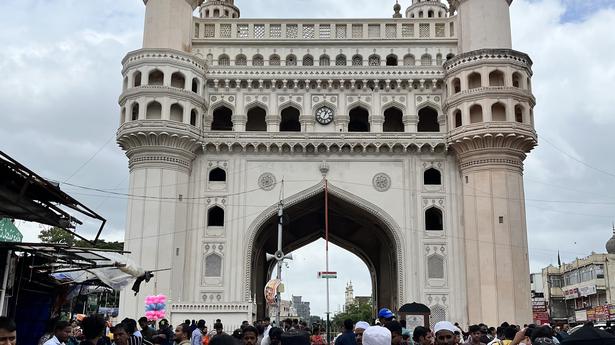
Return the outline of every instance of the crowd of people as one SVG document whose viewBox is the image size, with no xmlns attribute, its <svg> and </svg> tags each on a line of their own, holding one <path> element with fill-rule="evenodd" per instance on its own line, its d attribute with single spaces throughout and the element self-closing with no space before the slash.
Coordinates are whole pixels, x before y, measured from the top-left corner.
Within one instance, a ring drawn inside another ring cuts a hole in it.
<svg viewBox="0 0 615 345">
<path fill-rule="evenodd" d="M 40 340 L 39 345 L 227 345 L 421 345 L 544 345 L 565 343 L 569 331 L 565 328 L 559 329 L 546 325 L 541 327 L 532 325 L 522 327 L 505 323 L 496 328 L 481 324 L 471 326 L 465 331 L 457 324 L 446 321 L 436 323 L 432 329 L 422 326 L 417 326 L 410 330 L 403 319 L 398 321 L 390 310 L 384 308 L 379 311 L 378 318 L 371 324 L 365 321 L 347 319 L 337 334 L 329 340 L 329 336 L 323 334 L 325 330 L 319 323 L 308 326 L 308 323 L 289 319 L 284 320 L 279 327 L 271 323 L 269 317 L 251 324 L 247 320 L 230 335 L 224 332 L 224 327 L 220 319 L 216 320 L 211 331 L 204 320 L 187 320 L 174 328 L 165 318 L 156 323 L 144 318 L 138 320 L 126 319 L 114 326 L 100 316 L 93 315 L 74 322 L 58 321 Z M 0 317 L 0 345 L 17 345 L 16 325 L 13 321 L 5 317 Z"/>
</svg>

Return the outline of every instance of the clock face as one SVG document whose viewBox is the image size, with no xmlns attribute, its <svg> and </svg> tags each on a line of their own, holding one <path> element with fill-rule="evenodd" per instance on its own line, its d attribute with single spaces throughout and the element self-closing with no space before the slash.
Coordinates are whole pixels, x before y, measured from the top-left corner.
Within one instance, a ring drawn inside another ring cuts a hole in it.
<svg viewBox="0 0 615 345">
<path fill-rule="evenodd" d="M 323 125 L 327 125 L 333 121 L 333 110 L 325 106 L 318 109 L 316 113 L 316 119 L 319 123 Z"/>
</svg>

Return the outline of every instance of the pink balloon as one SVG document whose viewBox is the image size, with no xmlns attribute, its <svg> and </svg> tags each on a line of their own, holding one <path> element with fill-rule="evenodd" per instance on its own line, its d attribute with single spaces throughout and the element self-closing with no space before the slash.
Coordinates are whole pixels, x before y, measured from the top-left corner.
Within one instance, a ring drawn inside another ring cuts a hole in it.
<svg viewBox="0 0 615 345">
<path fill-rule="evenodd" d="M 159 295 L 160 300 L 161 298 L 161 302 L 159 303 L 165 303 L 167 300 L 168 299 L 166 295 L 160 294 L 162 295 Z"/>
</svg>

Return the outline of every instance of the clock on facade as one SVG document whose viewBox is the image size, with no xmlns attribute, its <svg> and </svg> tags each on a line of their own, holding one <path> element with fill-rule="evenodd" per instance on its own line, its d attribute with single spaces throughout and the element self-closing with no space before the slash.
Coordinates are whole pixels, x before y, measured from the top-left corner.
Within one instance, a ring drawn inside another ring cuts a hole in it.
<svg viewBox="0 0 615 345">
<path fill-rule="evenodd" d="M 319 123 L 323 125 L 327 125 L 331 123 L 333 120 L 334 115 L 333 114 L 333 110 L 328 107 L 324 106 L 324 107 L 319 108 L 316 113 L 316 119 Z"/>
</svg>

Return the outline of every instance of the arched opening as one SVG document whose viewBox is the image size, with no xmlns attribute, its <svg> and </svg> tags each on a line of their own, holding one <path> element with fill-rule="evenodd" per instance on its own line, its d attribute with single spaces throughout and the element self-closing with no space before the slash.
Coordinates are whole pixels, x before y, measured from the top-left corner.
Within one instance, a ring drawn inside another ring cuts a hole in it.
<svg viewBox="0 0 615 345">
<path fill-rule="evenodd" d="M 398 66 L 398 57 L 395 55 L 393 54 L 391 54 L 386 57 L 386 66 Z"/>
<path fill-rule="evenodd" d="M 122 124 L 126 122 L 126 108 L 124 107 L 122 107 L 121 112 L 121 117 L 120 124 Z"/>
<path fill-rule="evenodd" d="M 198 79 L 197 78 L 193 78 L 192 81 L 191 89 L 193 93 L 199 93 L 199 88 L 200 90 L 199 84 L 200 84 Z"/>
<path fill-rule="evenodd" d="M 492 116 L 492 121 L 506 121 L 506 108 L 504 104 L 498 102 L 498 103 L 493 104 L 491 108 Z"/>
<path fill-rule="evenodd" d="M 149 103 L 146 110 L 146 119 L 149 120 L 160 120 L 162 115 L 162 107 L 160 103 L 155 101 Z"/>
<path fill-rule="evenodd" d="M 502 71 L 498 70 L 493 70 L 489 75 L 489 82 L 490 86 L 505 86 L 505 79 L 504 74 Z"/>
<path fill-rule="evenodd" d="M 252 65 L 255 66 L 264 66 L 264 59 L 262 55 L 258 54 L 259 55 L 255 55 L 252 60 Z"/>
<path fill-rule="evenodd" d="M 232 110 L 226 107 L 222 106 L 214 110 L 213 115 L 213 120 L 211 126 L 211 131 L 233 131 L 233 126 L 232 117 L 233 113 Z"/>
<path fill-rule="evenodd" d="M 428 18 L 434 18 L 434 12 L 433 10 L 429 10 L 428 13 Z"/>
<path fill-rule="evenodd" d="M 418 18 L 423 18 L 424 16 L 424 12 L 423 11 L 419 11 L 418 16 Z"/>
<path fill-rule="evenodd" d="M 520 88 L 521 88 L 522 77 L 520 73 L 518 72 L 514 72 L 512 76 L 513 87 Z"/>
<path fill-rule="evenodd" d="M 176 103 L 172 105 L 171 104 L 170 113 L 170 120 L 173 121 L 179 122 L 183 122 L 183 108 L 180 104 Z"/>
<path fill-rule="evenodd" d="M 272 66 L 280 66 L 281 62 L 279 55 L 273 54 L 275 55 L 271 55 L 269 59 L 269 65 Z"/>
<path fill-rule="evenodd" d="M 224 169 L 218 168 L 213 168 L 209 173 L 209 182 L 226 182 L 227 176 L 226 172 Z"/>
<path fill-rule="evenodd" d="M 330 66 L 330 59 L 328 55 L 322 55 L 319 59 L 319 65 L 322 66 Z"/>
<path fill-rule="evenodd" d="M 523 107 L 519 104 L 515 106 L 515 121 L 519 123 L 523 123 Z"/>
<path fill-rule="evenodd" d="M 424 172 L 424 185 L 441 185 L 442 183 L 442 179 L 440 171 L 434 168 L 430 168 Z"/>
<path fill-rule="evenodd" d="M 468 77 L 468 85 L 469 89 L 472 89 L 479 88 L 482 86 L 482 82 L 480 73 L 476 72 L 472 72 Z"/>
<path fill-rule="evenodd" d="M 348 132 L 370 132 L 369 113 L 367 110 L 361 107 L 354 107 L 349 113 L 350 120 L 348 126 Z"/>
<path fill-rule="evenodd" d="M 335 65 L 338 66 L 346 66 L 347 64 L 346 56 L 342 54 L 341 54 L 336 57 L 336 61 Z"/>
<path fill-rule="evenodd" d="M 352 65 L 355 66 L 362 66 L 363 64 L 363 57 L 360 55 L 354 55 L 352 58 Z"/>
<path fill-rule="evenodd" d="M 310 55 L 305 55 L 303 58 L 302 65 L 305 66 L 314 66 L 314 58 Z"/>
<path fill-rule="evenodd" d="M 286 57 L 286 66 L 296 66 L 297 64 L 297 59 L 295 55 L 291 54 Z"/>
<path fill-rule="evenodd" d="M 384 115 L 383 132 L 404 132 L 403 114 L 402 111 L 394 107 L 392 107 L 385 110 Z"/>
<path fill-rule="evenodd" d="M 133 77 L 133 87 L 137 87 L 141 86 L 142 80 L 142 74 L 140 71 L 136 71 Z"/>
<path fill-rule="evenodd" d="M 301 124 L 299 120 L 300 112 L 299 110 L 293 107 L 289 107 L 284 109 L 281 113 L 280 132 L 297 132 L 301 131 Z"/>
<path fill-rule="evenodd" d="M 135 103 L 132 105 L 131 114 L 131 119 L 132 121 L 136 121 L 139 120 L 139 103 Z"/>
<path fill-rule="evenodd" d="M 164 74 L 161 70 L 155 69 L 149 73 L 149 79 L 148 85 L 158 86 L 162 86 L 164 82 Z"/>
<path fill-rule="evenodd" d="M 451 85 L 452 85 L 452 88 L 453 94 L 456 94 L 461 92 L 461 82 L 459 78 L 454 78 Z"/>
<path fill-rule="evenodd" d="M 222 55 L 220 55 L 218 59 L 218 65 L 223 66 L 230 66 L 230 59 L 228 55 L 224 54 Z"/>
<path fill-rule="evenodd" d="M 193 126 L 197 126 L 198 118 L 198 113 L 196 109 L 192 109 L 191 111 L 190 120 L 190 124 Z"/>
<path fill-rule="evenodd" d="M 266 111 L 260 107 L 256 107 L 251 109 L 247 112 L 247 116 L 246 131 L 267 131 L 266 116 Z"/>
<path fill-rule="evenodd" d="M 374 307 L 387 306 L 393 307 L 399 305 L 399 284 L 402 278 L 399 274 L 399 264 L 400 260 L 395 225 L 388 221 L 389 217 L 377 207 L 368 206 L 358 197 L 342 191 L 330 185 L 328 202 L 330 210 L 336 210 L 329 213 L 329 237 L 332 244 L 352 252 L 364 262 L 371 274 L 373 291 L 371 296 Z M 266 261 L 266 253 L 274 253 L 277 249 L 277 225 L 278 221 L 276 208 L 273 206 L 263 214 L 265 218 L 256 222 L 251 227 L 248 250 L 249 264 L 246 268 L 250 281 L 250 290 L 246 292 L 246 296 L 256 296 L 257 310 L 256 318 L 262 318 L 266 311 L 263 288 L 274 270 L 274 261 Z M 302 247 L 313 247 L 322 243 L 324 220 L 324 192 L 304 191 L 305 198 L 294 197 L 295 202 L 285 207 L 284 212 L 289 221 L 285 226 L 282 247 L 284 253 L 290 253 Z M 343 280 L 343 272 L 338 272 Z"/>
<path fill-rule="evenodd" d="M 214 9 L 213 13 L 213 17 L 216 18 L 220 17 L 220 11 L 217 7 L 216 9 Z"/>
<path fill-rule="evenodd" d="M 440 66 L 444 63 L 443 62 L 442 54 L 437 54 L 436 57 L 436 65 Z"/>
<path fill-rule="evenodd" d="M 433 62 L 432 61 L 432 56 L 428 54 L 423 54 L 421 58 L 421 65 L 424 66 L 431 66 Z"/>
<path fill-rule="evenodd" d="M 477 104 L 470 107 L 470 122 L 473 123 L 478 123 L 483 122 L 483 111 L 482 106 L 481 106 Z"/>
<path fill-rule="evenodd" d="M 209 208 L 207 214 L 207 226 L 210 227 L 223 227 L 225 222 L 224 211 L 221 207 L 217 206 L 212 206 L 214 207 Z"/>
<path fill-rule="evenodd" d="M 244 54 L 240 54 L 236 56 L 235 61 L 235 65 L 238 66 L 247 66 L 247 58 Z"/>
<path fill-rule="evenodd" d="M 410 54 L 408 54 L 404 56 L 404 66 L 414 66 L 416 63 L 414 55 Z"/>
<path fill-rule="evenodd" d="M 461 110 L 457 109 L 454 113 L 455 125 L 456 128 L 461 127 L 463 124 L 462 114 Z"/>
<path fill-rule="evenodd" d="M 370 56 L 369 55 L 368 62 L 369 66 L 380 66 L 381 62 L 380 56 L 375 54 Z"/>
<path fill-rule="evenodd" d="M 451 53 L 450 53 L 446 55 L 446 60 L 450 60 L 455 57 L 455 54 Z M 453 24 L 452 22 L 451 24 Z"/>
<path fill-rule="evenodd" d="M 428 231 L 439 231 L 443 230 L 443 214 L 441 210 L 436 207 L 431 207 L 425 211 L 425 229 Z"/>
<path fill-rule="evenodd" d="M 171 79 L 171 86 L 177 88 L 184 89 L 185 87 L 185 77 L 182 73 L 178 72 L 176 72 L 172 74 Z"/>
<path fill-rule="evenodd" d="M 438 120 L 438 114 L 436 110 L 430 107 L 426 107 L 419 110 L 418 114 L 419 120 L 417 128 L 418 132 L 440 132 L 440 126 Z"/>
</svg>

